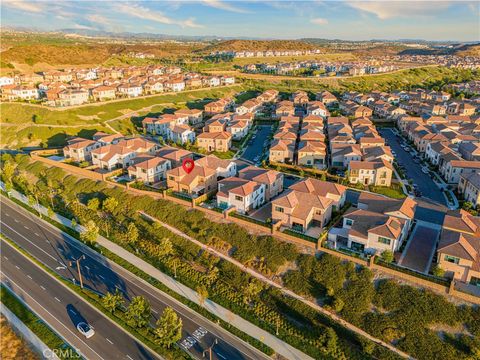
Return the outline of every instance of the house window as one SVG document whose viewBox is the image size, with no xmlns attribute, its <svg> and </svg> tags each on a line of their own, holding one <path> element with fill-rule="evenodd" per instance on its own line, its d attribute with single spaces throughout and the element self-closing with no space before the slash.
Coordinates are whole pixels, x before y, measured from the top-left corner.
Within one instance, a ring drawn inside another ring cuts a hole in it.
<svg viewBox="0 0 480 360">
<path fill-rule="evenodd" d="M 444 261 L 450 262 L 455 264 L 459 264 L 460 259 L 457 257 L 452 256 L 448 255 L 445 255 L 444 259 L 446 260 Z"/>
<path fill-rule="evenodd" d="M 169 180 L 173 181 L 176 179 L 172 176 L 167 177 L 169 178 Z"/>
<path fill-rule="evenodd" d="M 236 195 L 235 198 L 235 200 L 239 201 L 243 201 L 243 197 L 241 196 Z"/>
<path fill-rule="evenodd" d="M 284 213 L 284 208 L 277 206 L 275 206 L 275 211 L 282 213 Z"/>
<path fill-rule="evenodd" d="M 390 245 L 391 241 L 390 239 L 382 237 L 379 237 L 378 240 L 378 242 L 383 244 Z"/>
<path fill-rule="evenodd" d="M 349 219 L 345 219 L 345 224 L 346 226 L 350 226 L 353 225 L 353 220 Z"/>
</svg>

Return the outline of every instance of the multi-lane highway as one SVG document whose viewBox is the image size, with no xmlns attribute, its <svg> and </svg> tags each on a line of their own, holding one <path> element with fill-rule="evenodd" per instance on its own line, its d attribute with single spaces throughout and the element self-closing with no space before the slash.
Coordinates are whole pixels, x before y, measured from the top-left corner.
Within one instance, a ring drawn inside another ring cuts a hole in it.
<svg viewBox="0 0 480 360">
<path fill-rule="evenodd" d="M 16 294 L 45 321 L 49 324 L 69 342 L 85 359 L 153 359 L 157 357 L 102 314 L 32 262 L 6 242 L 2 242 L 2 258 L 1 281 Z M 92 338 L 87 339 L 76 330 L 76 324 L 81 321 L 88 322 L 94 328 L 95 334 Z"/>
<path fill-rule="evenodd" d="M 153 322 L 157 320 L 166 306 L 173 307 L 183 320 L 183 337 L 179 343 L 181 347 L 195 358 L 201 359 L 205 350 L 217 341 L 212 350 L 212 358 L 220 360 L 233 359 L 267 359 L 267 356 L 231 334 L 212 323 L 182 304 L 136 277 L 121 267 L 110 262 L 94 251 L 65 236 L 61 231 L 42 221 L 37 217 L 2 196 L 0 214 L 1 232 L 18 244 L 41 262 L 65 278 L 72 279 L 78 284 L 78 276 L 75 266 L 69 266 L 70 261 L 85 254 L 85 259 L 80 261 L 84 285 L 93 290 L 103 294 L 108 291 L 113 292 L 117 289 L 123 293 L 127 301 L 138 295 L 144 296 L 151 303 Z M 71 331 L 76 331 L 71 321 L 66 324 Z M 56 304 L 65 310 L 67 304 Z M 96 319 L 90 319 L 81 313 L 89 322 Z M 132 357 L 136 360 L 143 357 Z"/>
</svg>

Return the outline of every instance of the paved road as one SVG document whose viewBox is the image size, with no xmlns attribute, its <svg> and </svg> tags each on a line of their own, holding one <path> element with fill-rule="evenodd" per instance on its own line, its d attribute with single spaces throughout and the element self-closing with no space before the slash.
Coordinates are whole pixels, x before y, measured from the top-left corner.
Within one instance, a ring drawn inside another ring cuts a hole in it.
<svg viewBox="0 0 480 360">
<path fill-rule="evenodd" d="M 1 281 L 27 303 L 35 312 L 58 332 L 76 349 L 87 359 L 154 359 L 158 357 L 144 347 L 123 330 L 118 327 L 110 320 L 47 273 L 7 243 L 2 241 L 2 260 Z M 91 339 L 86 339 L 75 329 L 79 321 L 87 321 L 95 330 L 95 334 Z"/>
<path fill-rule="evenodd" d="M 436 247 L 437 239 L 439 235 L 440 229 L 422 225 L 417 223 L 409 238 L 408 243 L 400 259 L 399 264 L 410 269 L 423 273 L 428 274 L 430 266 Z"/>
<path fill-rule="evenodd" d="M 430 174 L 426 174 L 421 171 L 422 165 L 414 162 L 412 155 L 401 148 L 401 138 L 396 136 L 390 129 L 386 128 L 379 130 L 380 134 L 388 141 L 388 144 L 396 154 L 396 158 L 399 164 L 400 164 L 405 168 L 408 179 L 412 179 L 414 184 L 417 184 L 419 189 L 422 193 L 422 197 L 427 198 L 441 204 L 446 204 L 446 200 L 441 190 L 437 187 Z"/>
<path fill-rule="evenodd" d="M 251 139 L 252 144 L 247 146 L 242 155 L 241 158 L 254 163 L 254 159 L 258 156 L 264 155 L 264 150 L 265 146 L 264 143 L 268 138 L 272 131 L 272 125 L 259 125 L 257 130 L 255 139 Z M 257 161 L 261 162 L 261 158 Z"/>
<path fill-rule="evenodd" d="M 112 292 L 118 289 L 124 294 L 126 299 L 130 300 L 133 296 L 142 295 L 148 299 L 152 308 L 154 322 L 166 306 L 170 306 L 174 308 L 183 320 L 183 335 L 180 345 L 188 337 L 193 345 L 185 348 L 196 358 L 201 359 L 203 353 L 217 338 L 218 344 L 213 347 L 213 359 L 223 360 L 228 359 L 258 359 L 267 358 L 265 355 L 229 333 L 221 329 L 191 310 L 154 288 L 146 286 L 134 276 L 119 266 L 113 265 L 98 254 L 89 249 L 81 248 L 70 239 L 62 235 L 60 231 L 49 226 L 40 221 L 33 215 L 2 197 L 0 213 L 2 232 L 47 266 L 54 270 L 62 276 L 78 281 L 76 269 L 68 267 L 61 269 L 73 258 L 77 258 L 83 254 L 87 258 L 80 262 L 85 285 L 93 290 L 101 293 Z M 207 330 L 207 334 L 195 339 L 196 331 L 200 328 Z"/>
</svg>

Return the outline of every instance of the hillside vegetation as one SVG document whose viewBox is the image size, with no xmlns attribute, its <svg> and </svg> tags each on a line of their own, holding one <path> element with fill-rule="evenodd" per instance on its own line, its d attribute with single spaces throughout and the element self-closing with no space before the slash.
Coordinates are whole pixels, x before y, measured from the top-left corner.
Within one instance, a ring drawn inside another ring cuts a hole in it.
<svg viewBox="0 0 480 360">
<path fill-rule="evenodd" d="M 248 50 L 255 51 L 282 50 L 312 50 L 320 48 L 318 47 L 303 41 L 289 40 L 229 40 L 227 41 L 222 41 L 205 47 L 202 51 L 208 53 L 216 51 L 244 51 Z"/>
<path fill-rule="evenodd" d="M 5 317 L 0 316 L 0 332 L 1 336 L 0 345 L 0 358 L 4 360 L 15 360 L 20 359 L 31 360 L 35 360 L 39 359 L 28 347 L 25 341 L 18 337 L 13 330 L 9 325 Z"/>
</svg>

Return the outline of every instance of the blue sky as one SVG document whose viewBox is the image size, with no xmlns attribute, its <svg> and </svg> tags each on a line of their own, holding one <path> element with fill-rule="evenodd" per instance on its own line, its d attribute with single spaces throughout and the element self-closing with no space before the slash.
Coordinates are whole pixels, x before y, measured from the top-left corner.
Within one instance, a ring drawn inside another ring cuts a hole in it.
<svg viewBox="0 0 480 360">
<path fill-rule="evenodd" d="M 181 1 L 46 1 L 2 0 L 1 11 L 2 26 L 14 26 L 33 27 L 43 30 L 53 30 L 67 28 L 102 30 L 117 32 L 145 32 L 175 35 L 212 35 L 234 37 L 250 37 L 292 39 L 306 37 L 359 40 L 372 39 L 406 39 L 477 41 L 480 39 L 480 25 L 479 2 L 467 1 L 266 1 L 238 1 L 216 0 Z"/>
</svg>

